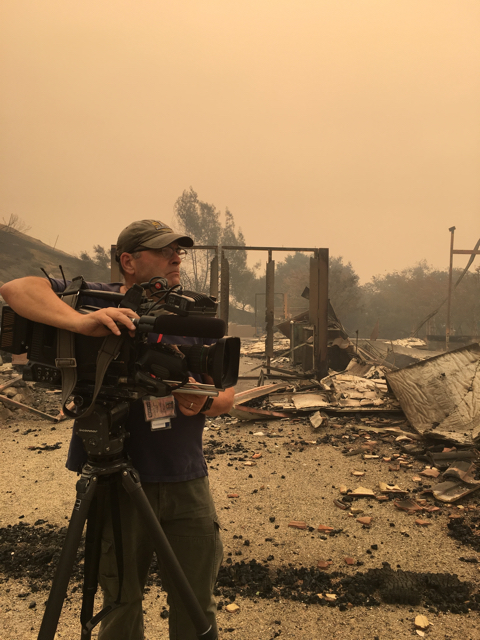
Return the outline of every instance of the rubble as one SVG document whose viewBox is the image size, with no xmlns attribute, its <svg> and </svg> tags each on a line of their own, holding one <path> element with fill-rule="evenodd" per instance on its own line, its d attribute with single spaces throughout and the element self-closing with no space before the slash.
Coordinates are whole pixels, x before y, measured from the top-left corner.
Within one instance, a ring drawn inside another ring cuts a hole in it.
<svg viewBox="0 0 480 640">
<path fill-rule="evenodd" d="M 256 339 L 242 339 L 240 352 L 242 356 L 257 357 L 265 358 L 265 339 L 258 338 Z M 284 353 L 289 353 L 290 349 L 290 340 L 287 338 L 280 338 L 275 335 L 274 346 L 274 351 L 277 355 L 277 357 Z"/>
<path fill-rule="evenodd" d="M 391 341 L 391 345 L 401 346 L 410 348 L 414 348 L 427 349 L 427 343 L 422 339 L 414 337 L 410 337 L 405 339 L 399 339 Z"/>
<path fill-rule="evenodd" d="M 300 529 L 304 530 L 308 528 L 306 522 L 302 521 L 292 521 L 288 523 L 288 527 L 294 528 L 296 529 Z"/>
<path fill-rule="evenodd" d="M 286 413 L 282 413 L 274 411 L 265 410 L 265 409 L 243 406 L 238 407 L 234 406 L 228 414 L 240 420 L 248 420 L 288 418 L 289 417 Z"/>
<path fill-rule="evenodd" d="M 311 411 L 330 406 L 330 403 L 325 399 L 328 397 L 326 393 L 325 394 L 313 393 L 299 393 L 295 394 L 292 394 L 292 400 L 294 407 L 297 411 L 305 410 Z"/>
<path fill-rule="evenodd" d="M 433 494 L 435 498 L 443 502 L 454 502 L 480 488 L 480 479 L 476 479 L 480 471 L 474 462 L 457 460 L 443 472 L 443 481 L 436 484 L 433 488 Z"/>
<path fill-rule="evenodd" d="M 309 419 L 311 424 L 314 429 L 318 428 L 327 422 L 328 422 L 328 416 L 327 416 L 319 411 L 318 411 L 313 414 L 309 416 Z"/>
<path fill-rule="evenodd" d="M 430 623 L 425 615 L 416 615 L 414 623 L 416 628 L 423 630 L 426 630 L 430 625 Z"/>
<path fill-rule="evenodd" d="M 436 356 L 396 371 L 391 371 L 385 375 L 388 382 L 413 428 L 422 435 L 463 445 L 472 445 L 479 441 L 480 435 L 480 378 L 478 374 L 480 366 L 480 344 L 474 344 Z"/>
<path fill-rule="evenodd" d="M 37 384 L 23 381 L 22 376 L 17 372 L 23 365 L 16 366 L 11 363 L 6 363 L 0 366 L 0 418 L 3 423 L 11 419 L 15 419 L 16 411 L 25 411 L 35 415 L 40 419 L 48 420 L 53 422 L 57 422 L 64 418 L 60 410 L 60 404 L 58 396 L 53 399 L 52 394 L 47 395 L 46 390 Z M 48 411 L 53 409 L 56 415 L 51 415 Z"/>
<path fill-rule="evenodd" d="M 402 448 L 404 455 L 383 456 L 385 462 L 396 461 L 388 467 L 392 473 L 413 466 L 407 456 L 423 457 L 432 464 L 419 471 L 413 481 L 422 482 L 421 476 L 434 479 L 438 478 L 443 468 L 443 476 L 431 491 L 434 498 L 442 502 L 452 503 L 480 488 L 479 470 L 475 464 L 479 454 L 474 445 L 480 440 L 480 375 L 480 345 L 476 344 L 435 356 L 424 349 L 425 342 L 417 340 L 391 341 L 390 350 L 385 351 L 377 342 L 361 341 L 356 357 L 350 360 L 345 371 L 332 371 L 321 380 L 292 379 L 291 386 L 287 390 L 280 384 L 269 384 L 237 396 L 232 415 L 240 419 L 260 419 L 268 417 L 308 417 L 312 429 L 319 431 L 329 424 L 329 416 L 355 414 L 357 421 L 362 413 L 372 416 L 379 411 L 384 415 L 403 412 L 408 420 L 399 424 L 375 425 L 371 418 L 362 419 L 362 429 L 387 437 L 391 434 Z M 361 455 L 364 461 L 375 461 L 379 456 L 374 443 L 369 446 L 352 447 L 345 451 L 346 456 Z M 396 368 L 389 354 L 403 350 L 414 353 L 404 368 Z M 455 445 L 442 451 L 426 450 L 426 443 L 429 439 L 451 443 Z M 394 484 L 379 483 L 382 494 L 407 493 Z M 376 495 L 369 489 L 359 487 L 348 495 Z M 357 478 L 364 477 L 365 471 L 354 470 L 350 473 Z M 345 508 L 342 502 L 334 501 L 339 508 Z M 455 446 L 464 446 L 471 448 L 457 450 Z M 419 347 L 424 350 L 419 356 L 416 352 Z"/>
<path fill-rule="evenodd" d="M 333 564 L 329 561 L 325 561 L 327 560 L 320 559 L 317 563 L 317 567 L 321 569 L 328 569 L 331 564 Z"/>
<path fill-rule="evenodd" d="M 397 400 L 389 391 L 384 377 L 385 370 L 369 366 L 366 374 L 370 378 L 364 378 L 346 373 L 333 373 L 320 381 L 297 379 L 293 378 L 287 392 L 285 384 L 267 384 L 236 394 L 233 408 L 229 414 L 241 420 L 261 419 L 265 417 L 288 417 L 292 414 L 299 415 L 306 413 L 316 414 L 319 410 L 336 413 L 342 412 L 375 412 L 400 413 L 400 407 Z M 313 422 L 319 426 L 324 423 L 324 415 L 320 414 L 312 418 Z M 285 415 L 279 416 L 277 411 Z"/>
</svg>

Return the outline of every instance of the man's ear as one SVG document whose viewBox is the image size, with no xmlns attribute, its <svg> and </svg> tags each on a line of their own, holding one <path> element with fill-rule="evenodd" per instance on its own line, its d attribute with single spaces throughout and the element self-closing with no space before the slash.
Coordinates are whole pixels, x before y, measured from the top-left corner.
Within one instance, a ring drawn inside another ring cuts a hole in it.
<svg viewBox="0 0 480 640">
<path fill-rule="evenodd" d="M 122 267 L 125 274 L 134 275 L 135 273 L 135 265 L 133 255 L 129 253 L 123 252 L 120 257 L 120 263 Z"/>
</svg>

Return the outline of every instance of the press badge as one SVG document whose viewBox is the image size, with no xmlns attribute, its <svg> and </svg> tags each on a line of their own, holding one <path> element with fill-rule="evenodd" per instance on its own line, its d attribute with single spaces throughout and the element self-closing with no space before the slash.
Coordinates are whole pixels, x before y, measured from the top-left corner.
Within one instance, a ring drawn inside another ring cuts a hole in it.
<svg viewBox="0 0 480 640">
<path fill-rule="evenodd" d="M 176 417 L 175 404 L 175 400 L 173 395 L 164 397 L 148 396 L 143 398 L 145 417 L 146 421 L 150 422 L 150 426 L 152 431 L 171 429 L 171 418 Z"/>
</svg>

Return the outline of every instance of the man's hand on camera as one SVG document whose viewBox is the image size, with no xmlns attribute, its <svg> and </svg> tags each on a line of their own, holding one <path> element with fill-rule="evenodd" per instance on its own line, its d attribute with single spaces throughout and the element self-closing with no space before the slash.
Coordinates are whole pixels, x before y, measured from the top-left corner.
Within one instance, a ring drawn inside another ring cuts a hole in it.
<svg viewBox="0 0 480 640">
<path fill-rule="evenodd" d="M 201 395 L 196 395 L 187 393 L 183 393 L 179 391 L 174 391 L 173 393 L 177 401 L 180 411 L 187 416 L 192 416 L 200 413 L 206 400 L 207 396 Z M 190 377 L 188 382 L 193 383 L 198 382 L 192 377 Z"/>
<path fill-rule="evenodd" d="M 124 308 L 109 307 L 87 314 L 82 314 L 78 313 L 75 322 L 75 327 L 71 329 L 78 333 L 94 337 L 99 337 L 106 336 L 112 333 L 119 336 L 123 327 L 128 328 L 130 336 L 134 336 L 135 326 L 130 319 L 139 317 L 134 311 Z"/>
<path fill-rule="evenodd" d="M 208 396 L 196 395 L 175 391 L 174 394 L 177 400 L 179 409 L 184 415 L 189 416 L 197 415 L 203 411 L 206 400 Z M 226 389 L 219 391 L 219 395 L 214 397 L 214 403 L 209 409 L 204 412 L 206 416 L 212 417 L 229 412 L 233 405 L 235 392 L 234 387 L 230 387 Z M 204 373 L 203 378 L 205 383 L 209 384 L 213 384 L 213 379 Z M 189 378 L 189 382 L 196 383 L 195 379 Z"/>
</svg>

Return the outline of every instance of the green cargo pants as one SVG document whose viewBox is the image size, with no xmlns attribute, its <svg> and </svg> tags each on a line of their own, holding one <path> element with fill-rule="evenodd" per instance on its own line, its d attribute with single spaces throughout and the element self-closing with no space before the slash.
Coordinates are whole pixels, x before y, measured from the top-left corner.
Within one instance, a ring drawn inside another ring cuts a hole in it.
<svg viewBox="0 0 480 640">
<path fill-rule="evenodd" d="M 223 554 L 223 549 L 215 510 L 207 476 L 189 481 L 174 483 L 146 483 L 142 485 L 146 495 L 155 512 L 193 590 L 210 624 L 216 629 L 216 605 L 212 593 Z M 142 605 L 143 591 L 154 550 L 151 540 L 126 492 L 122 491 L 120 495 L 120 504 L 125 565 L 121 601 L 121 606 L 107 616 L 101 624 L 98 640 L 144 640 Z M 117 567 L 110 513 L 107 513 L 104 530 L 99 575 L 99 581 L 104 593 L 104 606 L 114 603 L 118 590 Z M 184 606 L 171 586 L 168 575 L 161 575 L 162 585 L 168 594 L 167 601 L 170 607 L 169 622 L 169 640 L 197 640 L 197 635 Z"/>
</svg>

